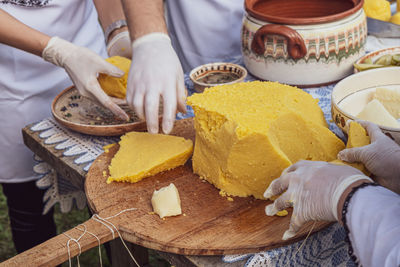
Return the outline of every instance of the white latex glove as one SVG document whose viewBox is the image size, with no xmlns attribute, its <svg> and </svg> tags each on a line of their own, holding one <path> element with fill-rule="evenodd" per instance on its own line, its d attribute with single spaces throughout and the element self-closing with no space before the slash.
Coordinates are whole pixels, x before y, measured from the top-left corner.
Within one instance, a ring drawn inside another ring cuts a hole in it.
<svg viewBox="0 0 400 267">
<path fill-rule="evenodd" d="M 383 186 L 391 190 L 400 194 L 400 146 L 395 142 L 383 133 L 377 125 L 373 123 L 364 121 L 358 121 L 364 127 L 365 127 L 371 139 L 371 144 L 363 147 L 352 148 L 343 150 L 338 154 L 338 158 L 344 161 L 351 162 L 362 162 L 370 172 L 376 176 L 375 180 Z"/>
<path fill-rule="evenodd" d="M 116 104 L 112 102 L 108 95 L 101 88 L 97 80 L 97 75 L 100 73 L 104 73 L 116 77 L 121 77 L 125 73 L 113 65 L 107 62 L 101 57 L 89 49 L 84 47 L 80 47 L 58 37 L 52 37 L 45 48 L 42 53 L 42 57 L 47 61 L 64 68 L 79 92 L 82 95 L 98 102 L 122 120 L 128 120 L 129 116 Z"/>
<path fill-rule="evenodd" d="M 126 98 L 128 104 L 132 106 L 139 117 L 146 120 L 148 132 L 153 133 L 158 133 L 159 129 L 159 104 L 161 96 L 163 103 L 163 112 L 162 129 L 164 133 L 168 134 L 172 130 L 177 110 L 182 112 L 186 112 L 186 93 L 184 85 L 184 74 L 179 60 L 171 44 L 169 37 L 163 33 L 151 33 L 139 38 L 132 43 L 132 62 L 128 78 Z"/>
<path fill-rule="evenodd" d="M 110 57 L 114 56 L 118 56 L 125 57 L 131 59 L 132 55 L 132 50 L 130 37 L 128 31 L 124 31 L 117 34 L 108 42 L 107 46 L 107 50 L 108 54 Z"/>
<path fill-rule="evenodd" d="M 266 206 L 265 211 L 268 216 L 273 216 L 279 211 L 289 207 L 293 207 L 293 212 L 289 228 L 284 234 L 282 239 L 286 240 L 294 236 L 301 226 L 307 222 L 312 220 L 317 221 L 334 221 L 338 220 L 338 214 L 337 210 L 340 197 L 347 188 L 356 181 L 363 180 L 373 182 L 370 178 L 366 176 L 359 170 L 349 166 L 337 165 L 325 162 L 317 161 L 300 161 L 284 170 L 281 176 L 273 181 L 264 193 L 264 197 L 267 198 L 284 193 L 273 202 L 275 203 Z"/>
</svg>

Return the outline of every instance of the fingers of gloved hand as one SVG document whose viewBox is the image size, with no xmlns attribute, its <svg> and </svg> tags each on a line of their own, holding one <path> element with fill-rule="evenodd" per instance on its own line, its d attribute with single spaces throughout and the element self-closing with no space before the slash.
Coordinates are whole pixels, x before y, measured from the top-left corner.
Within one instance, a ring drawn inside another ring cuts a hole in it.
<svg viewBox="0 0 400 267">
<path fill-rule="evenodd" d="M 365 147 L 360 147 L 345 149 L 339 152 L 337 156 L 338 156 L 338 159 L 351 163 L 358 162 L 363 162 L 367 159 L 364 159 L 364 157 L 366 149 L 368 149 L 368 146 L 363 146 Z"/>
<path fill-rule="evenodd" d="M 185 88 L 183 75 L 179 75 L 177 82 L 176 89 L 177 87 L 177 110 L 185 114 L 187 113 L 186 104 L 187 92 Z"/>
<path fill-rule="evenodd" d="M 125 74 L 122 70 L 110 63 L 106 61 L 100 57 L 101 59 L 102 60 L 98 63 L 101 64 L 99 69 L 98 72 L 106 74 L 110 76 L 119 78 L 123 76 Z"/>
<path fill-rule="evenodd" d="M 294 237 L 301 227 L 305 222 L 302 220 L 301 220 L 299 216 L 298 217 L 294 211 L 293 213 L 290 222 L 289 229 L 285 231 L 285 232 L 282 237 L 282 240 L 287 240 L 293 237 Z"/>
<path fill-rule="evenodd" d="M 177 97 L 176 92 L 175 83 L 172 83 L 171 86 L 166 85 L 168 89 L 165 90 L 162 96 L 163 100 L 163 112 L 162 127 L 163 133 L 168 134 L 171 132 L 176 115 L 177 101 Z"/>
<path fill-rule="evenodd" d="M 367 132 L 370 137 L 371 141 L 371 143 L 381 138 L 390 138 L 386 136 L 379 127 L 379 126 L 371 122 L 365 121 L 356 121 L 365 128 Z"/>
<path fill-rule="evenodd" d="M 159 120 L 158 116 L 159 112 L 159 101 L 160 95 L 156 93 L 158 91 L 154 90 L 149 90 L 149 92 L 144 96 L 145 108 L 144 106 L 146 120 L 147 128 L 148 132 L 151 133 L 155 134 L 159 132 Z"/>
<path fill-rule="evenodd" d="M 95 97 L 98 102 L 106 108 L 108 109 L 115 115 L 122 120 L 128 121 L 129 120 L 129 116 L 115 103 L 111 100 L 109 96 L 102 90 L 97 80 L 90 83 L 90 88 L 87 88 L 84 90 L 91 93 L 93 97 Z"/>
<path fill-rule="evenodd" d="M 280 194 L 285 191 L 288 187 L 289 183 L 289 179 L 287 179 L 288 175 L 286 173 L 278 178 L 272 181 L 268 187 L 265 191 L 263 195 L 266 199 L 268 199 L 272 197 Z"/>
<path fill-rule="evenodd" d="M 285 209 L 293 206 L 294 202 L 291 198 L 291 193 L 287 192 L 286 192 L 283 194 L 278 198 L 271 204 L 270 204 L 265 207 L 265 211 L 266 215 L 271 216 L 275 215 L 278 212 Z"/>
</svg>

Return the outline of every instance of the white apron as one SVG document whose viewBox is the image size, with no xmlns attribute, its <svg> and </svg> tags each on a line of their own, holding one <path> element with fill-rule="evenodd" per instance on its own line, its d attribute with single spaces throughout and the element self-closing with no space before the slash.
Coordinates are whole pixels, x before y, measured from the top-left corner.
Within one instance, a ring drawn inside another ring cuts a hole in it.
<svg viewBox="0 0 400 267">
<path fill-rule="evenodd" d="M 28 124 L 38 121 L 51 115 L 51 102 L 58 93 L 72 84 L 64 69 L 44 61 L 41 57 L 4 45 L 0 44 L 0 149 L 0 182 L 13 183 L 30 181 L 38 178 L 33 171 L 33 154 L 23 143 L 21 129 Z M 105 45 L 102 30 L 98 22 L 97 13 L 91 0 L 28 0 L 24 1 L 16 0 L 6 0 L 0 2 L 0 8 L 27 25 L 50 36 L 57 36 L 81 46 L 86 46 L 102 56 L 106 57 Z"/>
<path fill-rule="evenodd" d="M 244 11 L 244 0 L 166 0 L 166 12 L 168 29 L 174 47 L 180 60 L 185 74 L 198 65 L 214 62 L 225 62 L 240 63 L 242 58 L 241 51 L 241 30 Z"/>
</svg>

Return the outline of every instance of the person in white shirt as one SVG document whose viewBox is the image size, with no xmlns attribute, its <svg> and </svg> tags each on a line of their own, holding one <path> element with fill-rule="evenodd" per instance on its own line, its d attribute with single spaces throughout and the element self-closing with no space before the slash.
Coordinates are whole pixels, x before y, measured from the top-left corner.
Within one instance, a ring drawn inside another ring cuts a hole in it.
<svg viewBox="0 0 400 267">
<path fill-rule="evenodd" d="M 338 155 L 340 159 L 350 162 L 361 162 L 376 178 L 381 185 L 374 183 L 372 179 L 366 176 L 360 171 L 352 167 L 332 164 L 326 162 L 306 161 L 300 161 L 287 168 L 278 179 L 273 181 L 264 193 L 264 197 L 268 198 L 281 194 L 272 204 L 266 206 L 266 215 L 273 216 L 279 211 L 289 207 L 294 207 L 289 228 L 283 235 L 283 239 L 288 239 L 294 236 L 299 229 L 305 222 L 314 220 L 337 221 L 344 225 L 347 234 L 349 245 L 349 252 L 355 262 L 359 263 L 363 266 L 400 266 L 400 146 L 382 132 L 377 125 L 367 122 L 360 122 L 366 129 L 371 139 L 371 144 L 363 147 L 342 150 Z"/>
<path fill-rule="evenodd" d="M 102 59 L 107 56 L 106 44 L 93 1 L 89 0 L 2 0 L 0 4 L 0 114 L 0 124 L 2 128 L 0 135 L 0 143 L 2 150 L 0 157 L 0 182 L 7 201 L 13 238 L 17 252 L 21 252 L 43 242 L 56 233 L 52 209 L 47 215 L 42 215 L 44 190 L 39 190 L 34 183 L 39 177 L 33 171 L 33 154 L 23 143 L 21 129 L 26 125 L 51 116 L 51 103 L 55 96 L 73 83 L 82 94 L 89 96 L 111 109 L 122 118 L 128 116 L 108 98 L 97 83 L 97 74 L 101 72 L 120 77 L 124 72 Z M 118 1 L 120 10 L 116 13 L 115 4 L 108 0 L 96 0 L 96 4 L 104 7 L 108 11 L 105 15 L 109 21 L 119 17 L 124 19 L 121 3 Z M 109 50 L 111 54 L 118 54 L 118 48 L 126 42 L 127 33 L 115 32 L 110 34 Z M 104 21 L 104 27 L 109 23 Z"/>
<path fill-rule="evenodd" d="M 132 63 L 128 80 L 126 101 L 134 108 L 139 117 L 146 119 L 148 132 L 159 133 L 158 113 L 160 98 L 163 103 L 163 109 L 162 132 L 169 133 L 172 129 L 177 111 L 186 112 L 186 94 L 184 86 L 184 74 L 199 65 L 218 61 L 239 63 L 241 59 L 241 50 L 240 33 L 244 11 L 244 0 L 203 0 L 199 1 L 183 0 L 154 0 L 150 1 L 132 0 L 122 0 L 132 42 Z"/>
</svg>

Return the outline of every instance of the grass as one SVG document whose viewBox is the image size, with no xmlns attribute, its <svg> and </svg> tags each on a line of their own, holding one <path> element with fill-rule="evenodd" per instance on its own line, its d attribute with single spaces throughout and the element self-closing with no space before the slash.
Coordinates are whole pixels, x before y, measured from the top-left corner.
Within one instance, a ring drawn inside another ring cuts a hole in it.
<svg viewBox="0 0 400 267">
<path fill-rule="evenodd" d="M 0 262 L 4 261 L 16 255 L 16 252 L 13 245 L 11 230 L 9 224 L 7 205 L 5 196 L 3 194 L 0 186 Z M 65 214 L 60 212 L 58 206 L 56 206 L 54 216 L 58 233 L 61 233 L 66 231 L 89 219 L 89 214 L 87 210 L 79 210 L 75 209 L 70 212 Z M 99 259 L 98 247 L 95 247 L 83 253 L 79 258 L 81 266 L 100 266 Z M 162 259 L 153 251 L 149 249 L 149 260 L 151 266 L 164 267 L 170 266 L 170 264 Z M 103 266 L 110 266 L 104 247 L 101 245 Z M 72 266 L 77 266 L 76 258 L 72 260 Z M 62 264 L 62 267 L 69 267 L 68 261 Z"/>
</svg>

